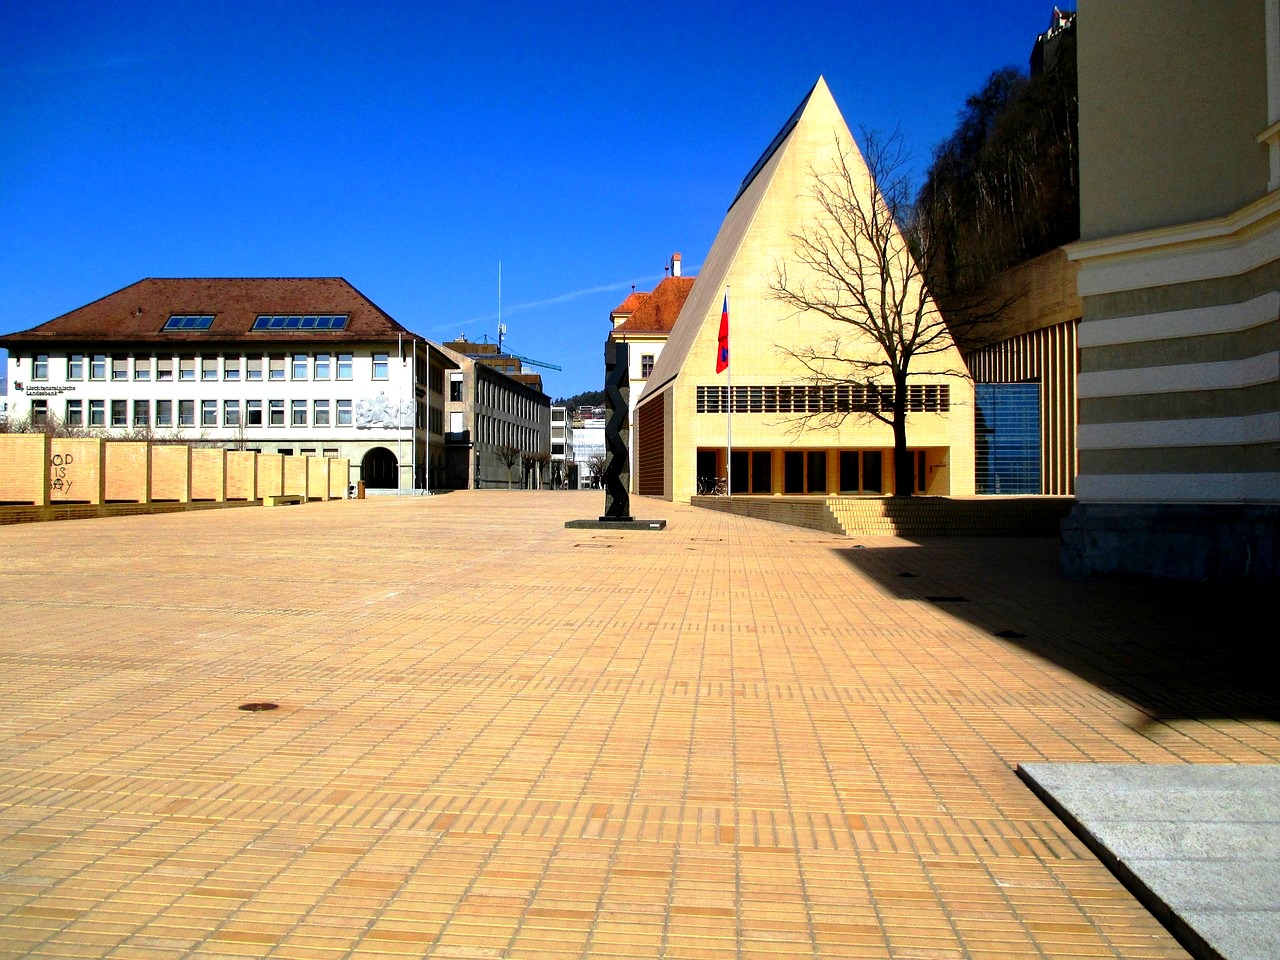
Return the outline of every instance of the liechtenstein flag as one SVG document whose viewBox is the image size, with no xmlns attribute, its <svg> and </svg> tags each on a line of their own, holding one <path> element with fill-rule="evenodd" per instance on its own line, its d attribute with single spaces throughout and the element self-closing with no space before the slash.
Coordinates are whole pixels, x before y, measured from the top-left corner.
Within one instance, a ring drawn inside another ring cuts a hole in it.
<svg viewBox="0 0 1280 960">
<path fill-rule="evenodd" d="M 721 373 L 729 367 L 729 317 L 728 296 L 726 292 L 724 300 L 718 338 L 718 347 L 716 363 L 716 372 Z"/>
</svg>

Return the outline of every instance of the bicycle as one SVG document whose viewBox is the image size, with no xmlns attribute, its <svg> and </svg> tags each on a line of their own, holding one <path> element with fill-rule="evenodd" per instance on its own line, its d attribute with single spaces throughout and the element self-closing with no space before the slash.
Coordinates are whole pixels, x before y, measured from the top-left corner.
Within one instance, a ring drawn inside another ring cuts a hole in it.
<svg viewBox="0 0 1280 960">
<path fill-rule="evenodd" d="M 705 496 L 723 496 L 727 495 L 727 478 L 700 477 L 697 483 L 698 495 Z"/>
</svg>

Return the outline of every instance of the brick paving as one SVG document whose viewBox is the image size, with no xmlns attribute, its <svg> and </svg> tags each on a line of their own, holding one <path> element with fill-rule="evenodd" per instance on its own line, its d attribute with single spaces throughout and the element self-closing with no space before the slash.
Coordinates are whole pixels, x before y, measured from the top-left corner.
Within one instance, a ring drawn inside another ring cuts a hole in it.
<svg viewBox="0 0 1280 960">
<path fill-rule="evenodd" d="M 895 957 L 900 958 L 1185 957 L 1179 946 L 1015 776 L 1014 764 L 1033 761 L 1274 762 L 1280 755 L 1280 711 L 1227 621 L 1192 590 L 1060 580 L 1051 541 L 850 539 L 682 506 L 641 501 L 636 514 L 670 519 L 660 534 L 564 530 L 563 520 L 598 514 L 601 494 L 495 492 L 33 524 L 0 529 L 0 956 L 113 957 Z M 280 704 L 270 713 L 236 709 L 254 700 Z"/>
</svg>

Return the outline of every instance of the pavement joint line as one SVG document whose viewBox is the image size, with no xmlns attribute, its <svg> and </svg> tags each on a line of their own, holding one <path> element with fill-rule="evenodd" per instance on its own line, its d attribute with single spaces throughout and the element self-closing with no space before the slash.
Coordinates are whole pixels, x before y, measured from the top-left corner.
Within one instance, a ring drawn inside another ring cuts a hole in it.
<svg viewBox="0 0 1280 960">
<path fill-rule="evenodd" d="M 838 538 L 671 503 L 666 531 L 617 535 L 589 552 L 563 519 L 598 512 L 598 494 L 468 491 L 446 497 L 332 502 L 312 511 L 208 511 L 0 529 L 0 866 L 0 943 L 43 957 L 152 955 L 401 956 L 580 956 L 763 956 L 942 956 L 971 959 L 1001 956 L 1186 958 L 1177 941 L 1012 771 L 1029 762 L 1255 764 L 1280 760 L 1280 705 L 1227 621 L 1248 604 L 1217 605 L 1204 589 L 1060 579 L 1051 540 Z M 255 700 L 281 704 L 275 712 L 236 711 Z M 931 604 L 924 596 L 966 596 L 968 603 Z"/>
</svg>

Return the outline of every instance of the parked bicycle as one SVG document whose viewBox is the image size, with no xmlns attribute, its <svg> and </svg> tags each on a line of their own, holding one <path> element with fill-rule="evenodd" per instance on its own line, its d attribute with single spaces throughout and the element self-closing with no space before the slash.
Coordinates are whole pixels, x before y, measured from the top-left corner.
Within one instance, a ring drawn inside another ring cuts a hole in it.
<svg viewBox="0 0 1280 960">
<path fill-rule="evenodd" d="M 697 483 L 698 496 L 723 496 L 727 495 L 727 479 L 722 477 L 718 478 L 712 477 L 699 477 Z"/>
</svg>

